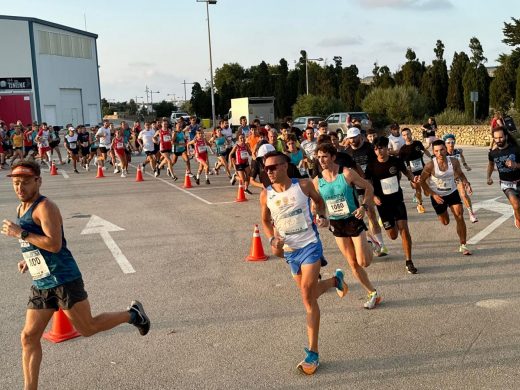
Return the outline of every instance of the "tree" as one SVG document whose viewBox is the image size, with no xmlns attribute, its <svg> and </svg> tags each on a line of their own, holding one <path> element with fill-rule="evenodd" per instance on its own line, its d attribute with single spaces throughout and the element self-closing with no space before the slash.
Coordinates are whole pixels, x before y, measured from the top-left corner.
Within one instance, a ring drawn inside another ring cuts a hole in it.
<svg viewBox="0 0 520 390">
<path fill-rule="evenodd" d="M 476 68 L 481 64 L 487 62 L 487 58 L 483 56 L 483 50 L 482 46 L 480 42 L 476 37 L 471 37 L 469 47 L 472 55 L 470 59 L 471 64 Z"/>
<path fill-rule="evenodd" d="M 379 67 L 376 61 L 374 64 L 374 68 L 372 72 L 374 76 L 373 86 L 376 87 L 386 88 L 390 88 L 394 86 L 395 82 L 391 74 L 390 69 L 386 66 Z"/>
<path fill-rule="evenodd" d="M 417 60 L 416 53 L 410 48 L 408 48 L 405 56 L 407 61 L 402 67 L 402 77 L 403 85 L 407 86 L 411 86 L 419 88 L 421 84 L 422 76 L 425 70 L 424 62 L 422 64 Z"/>
<path fill-rule="evenodd" d="M 361 83 L 358 75 L 359 71 L 355 64 L 347 67 L 342 70 L 340 87 L 339 91 L 339 95 L 342 102 L 348 110 L 353 110 L 355 111 L 359 109 L 359 102 L 356 98 L 356 94 L 358 90 Z"/>
<path fill-rule="evenodd" d="M 502 111 L 506 113 L 510 106 L 514 95 L 510 91 L 510 80 L 511 78 L 509 74 L 510 73 L 507 67 L 502 65 L 497 68 L 495 72 L 495 76 L 490 85 L 490 102 L 491 106 Z M 515 79 L 513 76 L 513 82 Z"/>
<path fill-rule="evenodd" d="M 468 66 L 464 75 L 463 81 L 465 112 L 467 116 L 473 116 L 474 105 L 470 98 L 470 93 L 474 91 L 478 92 L 478 101 L 476 107 L 476 117 L 479 119 L 485 119 L 489 113 L 489 78 L 486 67 L 481 63 L 478 68 L 472 66 Z"/>
<path fill-rule="evenodd" d="M 128 111 L 130 115 L 136 115 L 137 113 L 138 108 L 136 102 L 133 100 L 135 99 L 130 99 L 129 103 L 128 104 Z"/>
<path fill-rule="evenodd" d="M 447 100 L 447 107 L 459 111 L 464 111 L 465 107 L 464 102 L 464 94 L 463 81 L 464 75 L 469 64 L 469 58 L 464 52 L 456 53 L 455 51 L 450 69 L 450 73 L 448 85 Z"/>
<path fill-rule="evenodd" d="M 195 82 L 192 87 L 192 90 L 190 102 L 193 110 L 193 113 L 199 116 L 204 117 L 211 117 L 212 114 L 211 109 L 211 99 L 209 90 L 203 90 L 201 85 L 197 82 Z"/>
<path fill-rule="evenodd" d="M 503 33 L 505 37 L 502 42 L 510 46 L 520 46 L 520 19 L 516 19 L 512 16 L 512 23 L 504 22 Z"/>
<path fill-rule="evenodd" d="M 443 111 L 446 107 L 446 100 L 448 92 L 448 82 L 449 82 L 446 62 L 443 57 L 444 49 L 444 44 L 438 39 L 434 50 L 436 57 L 431 66 L 427 68 L 423 75 L 420 90 L 423 95 L 428 98 L 430 107 L 430 115 L 436 114 Z"/>
<path fill-rule="evenodd" d="M 517 69 L 516 87 L 515 100 L 515 108 L 517 112 L 520 112 L 520 65 Z"/>
<path fill-rule="evenodd" d="M 293 116 L 300 116 L 317 115 L 325 117 L 331 113 L 345 110 L 345 106 L 339 99 L 322 96 L 308 95 L 300 95 L 293 107 Z"/>
</svg>

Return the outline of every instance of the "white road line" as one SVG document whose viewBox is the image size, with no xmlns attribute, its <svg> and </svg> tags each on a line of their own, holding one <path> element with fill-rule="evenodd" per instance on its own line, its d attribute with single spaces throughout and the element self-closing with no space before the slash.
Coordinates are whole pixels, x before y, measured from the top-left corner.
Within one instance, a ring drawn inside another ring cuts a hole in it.
<svg viewBox="0 0 520 390">
<path fill-rule="evenodd" d="M 61 171 L 61 173 L 65 179 L 69 179 L 70 178 L 67 172 L 63 170 L 59 170 Z"/>
<path fill-rule="evenodd" d="M 99 233 L 101 237 L 110 251 L 123 272 L 126 274 L 131 273 L 135 273 L 135 270 L 128 260 L 109 233 L 108 231 L 103 231 Z"/>
<path fill-rule="evenodd" d="M 512 216 L 510 215 L 502 215 L 502 216 L 498 218 L 485 228 L 470 239 L 467 243 L 471 245 L 477 244 L 479 242 L 492 232 L 508 219 Z"/>
</svg>

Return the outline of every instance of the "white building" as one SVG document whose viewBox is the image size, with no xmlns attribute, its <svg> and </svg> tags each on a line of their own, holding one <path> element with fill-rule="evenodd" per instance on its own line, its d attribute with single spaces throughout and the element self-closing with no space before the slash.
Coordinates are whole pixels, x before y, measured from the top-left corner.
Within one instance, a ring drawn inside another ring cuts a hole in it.
<svg viewBox="0 0 520 390">
<path fill-rule="evenodd" d="M 94 125 L 101 121 L 101 99 L 99 79 L 96 34 L 34 18 L 0 15 L 0 119 L 7 123 L 20 119 L 25 125 L 32 121 L 45 122 L 49 125 L 64 126 L 69 123 Z"/>
</svg>

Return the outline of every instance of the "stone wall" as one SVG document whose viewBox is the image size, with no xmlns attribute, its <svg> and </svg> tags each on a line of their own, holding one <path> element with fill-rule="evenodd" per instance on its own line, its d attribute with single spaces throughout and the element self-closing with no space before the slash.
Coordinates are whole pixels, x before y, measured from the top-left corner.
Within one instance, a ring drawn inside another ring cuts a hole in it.
<svg viewBox="0 0 520 390">
<path fill-rule="evenodd" d="M 444 134 L 450 133 L 455 135 L 457 145 L 489 146 L 491 139 L 491 131 L 489 125 L 439 125 L 436 134 L 437 137 L 441 139 Z M 402 128 L 407 127 L 411 129 L 415 139 L 422 140 L 422 132 L 421 125 L 404 125 L 404 124 L 399 126 Z"/>
</svg>

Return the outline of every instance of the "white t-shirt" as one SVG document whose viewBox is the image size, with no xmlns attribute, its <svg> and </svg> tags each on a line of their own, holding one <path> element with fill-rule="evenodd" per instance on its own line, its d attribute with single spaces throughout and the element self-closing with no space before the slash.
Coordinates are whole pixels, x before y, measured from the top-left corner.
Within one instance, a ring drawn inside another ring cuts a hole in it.
<svg viewBox="0 0 520 390">
<path fill-rule="evenodd" d="M 393 136 L 391 133 L 388 137 L 389 141 L 389 149 L 393 151 L 399 152 L 400 148 L 404 145 L 405 145 L 405 141 L 403 137 L 401 136 Z"/>
<path fill-rule="evenodd" d="M 100 136 L 99 142 L 99 146 L 101 147 L 110 148 L 111 140 L 110 128 L 107 128 L 101 127 L 96 134 L 96 137 Z"/>
<path fill-rule="evenodd" d="M 138 137 L 143 143 L 143 150 L 149 152 L 154 151 L 154 144 L 153 140 L 155 133 L 155 131 L 151 130 L 152 129 L 148 130 L 145 129 L 140 132 Z"/>
</svg>

